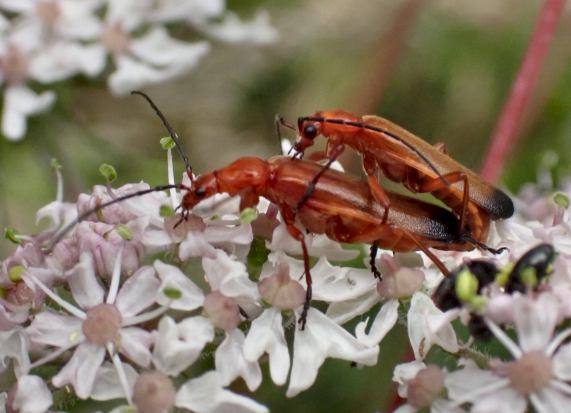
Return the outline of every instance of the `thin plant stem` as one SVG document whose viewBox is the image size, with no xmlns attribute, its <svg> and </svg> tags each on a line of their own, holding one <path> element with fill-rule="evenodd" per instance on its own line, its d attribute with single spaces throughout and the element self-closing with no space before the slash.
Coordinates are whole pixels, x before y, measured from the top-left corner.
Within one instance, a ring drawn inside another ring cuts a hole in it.
<svg viewBox="0 0 571 413">
<path fill-rule="evenodd" d="M 350 107 L 355 113 L 360 114 L 374 113 L 381 100 L 382 97 L 397 66 L 401 53 L 410 33 L 414 27 L 425 0 L 407 0 L 400 6 L 387 31 L 383 33 L 379 40 L 371 59 L 367 72 L 362 78 L 361 82 L 356 88 L 357 92 Z"/>
<path fill-rule="evenodd" d="M 494 130 L 481 170 L 481 174 L 484 179 L 492 183 L 496 183 L 513 148 L 515 148 L 519 137 L 520 125 L 527 110 L 533 93 L 536 87 L 545 58 L 564 8 L 565 0 L 545 0 L 523 60 L 516 78 L 512 86 L 510 93 Z"/>
</svg>

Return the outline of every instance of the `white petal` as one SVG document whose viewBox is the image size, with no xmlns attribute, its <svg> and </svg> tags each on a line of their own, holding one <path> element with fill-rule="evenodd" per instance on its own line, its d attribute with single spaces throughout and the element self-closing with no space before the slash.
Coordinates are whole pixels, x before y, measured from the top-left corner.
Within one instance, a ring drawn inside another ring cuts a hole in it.
<svg viewBox="0 0 571 413">
<path fill-rule="evenodd" d="M 195 379 L 189 381 L 182 385 L 177 394 L 175 405 L 192 411 L 198 413 L 266 413 L 270 411 L 267 408 L 253 400 L 224 389 L 222 378 L 218 372 L 211 371 Z"/>
<path fill-rule="evenodd" d="M 419 410 L 418 409 L 408 404 L 404 404 L 397 408 L 393 413 L 415 413 Z"/>
<path fill-rule="evenodd" d="M 253 238 L 253 233 L 251 225 L 237 225 L 232 227 L 218 226 L 211 225 L 206 228 L 204 232 L 205 237 L 209 242 L 218 246 L 224 250 L 223 246 L 232 244 L 251 245 Z"/>
<path fill-rule="evenodd" d="M 107 3 L 108 5 L 105 17 L 108 24 L 112 24 L 116 23 L 120 24 L 126 31 L 130 32 L 136 29 L 145 22 L 147 16 L 152 9 L 153 3 L 151 0 L 122 0 L 120 1 L 112 1 Z"/>
<path fill-rule="evenodd" d="M 248 361 L 244 356 L 243 352 L 245 337 L 241 330 L 235 329 L 226 333 L 226 337 L 223 342 L 219 345 L 215 353 L 215 362 L 216 370 L 220 373 L 223 383 L 226 385 L 230 384 L 235 378 L 242 377 L 246 383 L 250 391 L 255 391 L 261 383 L 262 377 L 261 370 L 257 361 Z"/>
<path fill-rule="evenodd" d="M 93 39 L 101 33 L 101 20 L 95 13 L 101 4 L 100 0 L 86 0 L 79 2 L 72 0 L 61 0 L 58 2 L 61 11 L 61 15 L 58 24 L 59 33 L 64 37 L 68 38 L 84 40 L 89 40 Z"/>
<path fill-rule="evenodd" d="M 153 268 L 149 266 L 145 266 L 140 268 L 130 277 L 125 282 L 118 293 L 115 304 L 123 317 L 133 317 L 149 307 L 154 303 L 157 290 L 159 288 L 160 282 L 156 276 Z"/>
<path fill-rule="evenodd" d="M 143 367 L 150 367 L 151 359 L 150 347 L 154 341 L 151 333 L 145 330 L 138 328 L 132 327 L 130 328 L 124 328 L 120 330 L 121 341 L 119 349 L 120 353 L 124 354 L 131 360 Z"/>
<path fill-rule="evenodd" d="M 109 77 L 108 82 L 110 88 L 112 92 L 119 95 L 126 94 L 128 91 L 163 82 L 182 75 L 191 70 L 208 51 L 209 47 L 208 43 L 203 42 L 188 44 L 170 39 L 167 44 L 163 44 L 165 52 L 159 53 L 160 57 L 165 60 L 176 57 L 171 54 L 175 51 L 180 54 L 176 60 L 170 62 L 170 64 L 159 67 L 153 65 L 153 57 L 149 54 L 151 49 L 158 46 L 154 44 L 150 46 L 144 43 L 133 42 L 133 45 L 137 46 L 136 51 L 139 56 L 143 56 L 145 60 L 140 61 L 124 55 L 117 58 L 116 61 L 117 70 Z"/>
<path fill-rule="evenodd" d="M 26 121 L 27 117 L 48 110 L 56 99 L 55 93 L 48 91 L 37 94 L 25 86 L 9 86 L 4 93 L 4 111 L 2 117 L 2 132 L 9 140 L 18 140 L 24 137 L 27 128 Z"/>
<path fill-rule="evenodd" d="M 26 329 L 31 341 L 39 344 L 52 345 L 58 347 L 66 347 L 72 344 L 82 342 L 84 338 L 82 331 L 82 320 L 74 317 L 54 313 L 47 310 L 36 315 L 30 326 Z"/>
<path fill-rule="evenodd" d="M 370 310 L 373 306 L 379 302 L 379 295 L 375 289 L 362 296 L 348 301 L 332 303 L 328 308 L 326 312 L 326 315 L 338 324 L 343 324 L 355 317 L 359 316 Z"/>
<path fill-rule="evenodd" d="M 72 42 L 60 41 L 43 48 L 40 52 L 36 54 L 30 63 L 30 76 L 35 80 L 41 83 L 47 84 L 61 81 L 80 73 L 92 77 L 97 75 L 103 70 L 106 60 L 105 50 L 100 45 L 90 46 L 84 46 L 78 43 Z"/>
<path fill-rule="evenodd" d="M 540 391 L 533 394 L 535 397 L 531 398 L 532 403 L 538 413 L 564 413 L 569 412 L 569 408 L 571 405 L 571 395 L 565 394 L 552 386 L 547 386 Z"/>
<path fill-rule="evenodd" d="M 498 412 L 507 413 L 525 413 L 527 406 L 527 402 L 525 398 L 521 396 L 514 390 L 508 387 L 501 390 L 480 397 L 474 400 L 474 405 L 471 412 L 476 413 L 494 413 Z"/>
<path fill-rule="evenodd" d="M 308 235 L 306 239 L 309 255 L 314 256 L 325 257 L 331 260 L 342 261 L 354 259 L 360 254 L 355 250 L 347 250 L 342 248 L 339 243 L 332 241 L 324 235 L 318 235 L 314 236 Z M 266 243 L 266 247 L 272 251 L 281 251 L 293 255 L 302 255 L 300 243 L 289 234 L 283 222 L 273 230 L 271 243 Z"/>
<path fill-rule="evenodd" d="M 460 364 L 464 364 L 464 368 L 457 370 L 446 375 L 445 380 L 445 386 L 447 389 L 450 400 L 459 400 L 475 402 L 481 397 L 480 389 L 491 388 L 497 383 L 506 382 L 506 388 L 510 383 L 500 378 L 490 371 L 478 368 L 474 362 L 470 360 L 462 359 Z"/>
<path fill-rule="evenodd" d="M 68 384 L 74 387 L 75 392 L 78 397 L 82 399 L 86 399 L 90 397 L 93 387 L 96 375 L 102 363 L 105 356 L 105 348 L 85 342 L 77 347 L 72 357 L 57 375 L 52 378 L 52 383 L 57 387 L 62 387 Z"/>
<path fill-rule="evenodd" d="M 231 43 L 239 43 L 268 44 L 274 43 L 279 37 L 277 30 L 271 26 L 268 13 L 264 11 L 259 11 L 251 21 L 247 22 L 242 22 L 235 13 L 228 12 L 223 21 L 217 24 L 208 23 L 196 24 L 199 28 L 207 34 L 220 40 Z"/>
<path fill-rule="evenodd" d="M 553 365 L 553 372 L 555 376 L 559 379 L 563 381 L 571 381 L 571 343 L 568 343 L 561 346 L 556 352 L 552 359 Z"/>
<path fill-rule="evenodd" d="M 43 379 L 37 376 L 28 375 L 18 378 L 17 390 L 13 402 L 13 408 L 21 413 L 42 413 L 46 412 L 53 402 L 52 395 Z"/>
<path fill-rule="evenodd" d="M 245 341 L 243 351 L 246 361 L 255 362 L 265 353 L 269 354 L 269 364 L 270 372 L 273 382 L 278 385 L 282 385 L 286 382 L 290 364 L 290 358 L 286 340 L 282 323 L 282 316 L 280 311 L 274 308 L 265 311 L 257 318 L 252 323 Z"/>
<path fill-rule="evenodd" d="M 133 41 L 130 46 L 130 50 L 133 55 L 142 61 L 146 62 L 158 67 L 165 67 L 169 66 L 173 69 L 179 65 L 178 73 L 184 72 L 195 66 L 198 62 L 209 50 L 209 44 L 206 42 L 189 43 L 177 40 L 169 36 L 168 31 L 161 26 L 155 26 L 141 37 Z"/>
<path fill-rule="evenodd" d="M 289 387 L 286 396 L 292 397 L 311 386 L 315 380 L 319 368 L 327 357 L 331 357 L 367 365 L 372 365 L 376 363 L 379 351 L 379 346 L 367 347 L 341 327 L 317 310 L 310 307 L 307 318 L 307 324 L 305 330 L 296 332 L 294 340 L 294 353 Z"/>
<path fill-rule="evenodd" d="M 176 376 L 197 360 L 205 344 L 213 340 L 214 336 L 214 328 L 206 318 L 200 316 L 196 317 L 187 318 L 177 325 L 173 319 L 165 316 L 160 321 L 156 335 L 153 353 L 153 363 L 158 370 L 167 375 Z"/>
<path fill-rule="evenodd" d="M 127 56 L 122 55 L 116 59 L 116 70 L 108 77 L 108 86 L 112 93 L 116 95 L 125 95 L 131 91 L 140 89 L 148 85 L 160 83 L 166 80 L 170 77 L 169 73 L 140 62 Z"/>
<path fill-rule="evenodd" d="M 196 231 L 189 231 L 185 239 L 180 243 L 179 250 L 179 258 L 184 261 L 191 257 L 207 257 L 213 259 L 216 257 L 216 250 L 207 240 L 204 232 Z"/>
<path fill-rule="evenodd" d="M 393 372 L 393 376 L 392 380 L 399 384 L 398 393 L 401 398 L 405 398 L 408 397 L 408 382 L 416 377 L 419 371 L 423 370 L 427 366 L 422 362 L 417 360 L 407 363 L 400 364 L 396 366 Z"/>
<path fill-rule="evenodd" d="M 188 19 L 192 21 L 206 21 L 211 18 L 221 15 L 225 9 L 225 2 L 222 0 L 159 0 L 154 11 L 151 14 L 151 20 L 164 22 L 179 21 L 183 19 Z"/>
<path fill-rule="evenodd" d="M 359 341 L 368 346 L 373 346 L 378 345 L 385 336 L 393 327 L 396 323 L 398 319 L 398 312 L 399 304 L 398 300 L 394 299 L 383 304 L 375 318 L 368 333 L 365 332 L 368 322 L 368 320 L 363 321 L 358 324 L 355 329 L 355 336 Z"/>
<path fill-rule="evenodd" d="M 259 292 L 256 284 L 249 279 L 249 275 L 244 264 L 234 260 L 223 251 L 217 249 L 217 254 L 216 259 L 203 258 L 202 263 L 205 273 L 212 290 L 218 290 L 224 295 L 228 297 L 249 302 L 259 300 Z"/>
<path fill-rule="evenodd" d="M 35 2 L 32 0 L 0 0 L 0 7 L 8 11 L 15 13 L 22 14 L 32 12 L 35 6 Z"/>
<path fill-rule="evenodd" d="M 28 339 L 24 331 L 21 327 L 17 327 L 8 331 L 0 331 L 0 371 L 3 371 L 7 366 L 7 358 L 12 359 L 15 363 L 15 371 L 17 377 L 27 373 L 30 365 L 30 361 L 28 351 Z"/>
<path fill-rule="evenodd" d="M 204 301 L 204 292 L 195 284 L 177 267 L 166 264 L 157 259 L 153 264 L 162 282 L 156 291 L 155 299 L 158 303 L 173 309 L 189 311 L 196 309 L 203 305 Z M 180 292 L 180 298 L 174 299 L 164 294 L 169 290 L 175 290 Z"/>
<path fill-rule="evenodd" d="M 514 320 L 518 336 L 518 341 L 520 346 L 523 351 L 527 351 L 544 350 L 552 337 L 558 318 L 558 301 L 556 297 L 549 293 L 543 293 L 534 299 L 524 296 L 520 296 L 513 301 L 514 309 Z"/>
<path fill-rule="evenodd" d="M 94 264 L 92 255 L 88 252 L 81 253 L 80 261 L 74 268 L 69 271 L 68 282 L 70 288 L 74 299 L 81 308 L 88 309 L 104 302 L 104 290 L 98 282 L 96 277 Z"/>
<path fill-rule="evenodd" d="M 449 352 L 454 353 L 459 349 L 455 332 L 452 326 L 444 313 L 435 306 L 431 298 L 425 294 L 417 292 L 413 295 L 410 308 L 408 314 L 408 331 L 409 337 L 416 359 L 423 359 L 428 353 L 432 345 L 436 344 L 442 347 Z"/>
<path fill-rule="evenodd" d="M 109 362 L 105 362 L 98 370 L 91 395 L 92 399 L 101 401 L 114 399 L 125 398 L 124 390 L 117 373 L 117 370 L 113 364 Z M 124 362 L 123 366 L 127 377 L 127 381 L 131 389 L 133 388 L 138 376 L 136 370 L 130 365 Z"/>
<path fill-rule="evenodd" d="M 170 235 L 163 229 L 151 229 L 147 228 L 143 235 L 142 242 L 146 248 L 155 251 L 161 251 L 165 249 L 174 243 L 174 242 Z"/>
<path fill-rule="evenodd" d="M 45 230 L 49 231 L 57 228 L 64 224 L 69 222 L 77 216 L 76 204 L 53 201 L 38 210 L 36 214 L 36 225 L 40 223 L 43 219 L 49 222 Z"/>
<path fill-rule="evenodd" d="M 318 261 L 311 269 L 313 292 L 313 298 L 317 300 L 322 300 L 330 303 L 334 302 L 351 300 L 360 297 L 366 293 L 375 290 L 376 281 L 369 269 L 359 269 L 348 267 L 334 266 L 325 257 L 321 257 Z M 304 274 L 303 261 L 290 258 L 282 258 L 282 260 L 286 260 L 290 266 L 290 274 Z M 305 287 L 305 277 L 302 282 Z"/>
</svg>

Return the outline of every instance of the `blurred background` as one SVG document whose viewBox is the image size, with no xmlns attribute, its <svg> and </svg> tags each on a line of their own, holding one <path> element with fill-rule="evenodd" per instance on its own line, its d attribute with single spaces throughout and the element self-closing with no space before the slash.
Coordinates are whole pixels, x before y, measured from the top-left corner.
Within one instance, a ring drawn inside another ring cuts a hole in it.
<svg viewBox="0 0 571 413">
<path fill-rule="evenodd" d="M 193 71 L 175 80 L 143 89 L 153 98 L 181 136 L 196 173 L 219 167 L 241 156 L 254 155 L 264 158 L 280 153 L 274 125 L 274 115 L 278 113 L 291 121 L 319 110 L 340 108 L 362 114 L 377 114 L 389 118 L 431 142 L 445 142 L 452 157 L 477 171 L 480 167 L 487 144 L 529 40 L 542 2 L 527 0 L 482 0 L 475 2 L 447 0 L 305 0 L 227 0 L 227 7 L 246 19 L 261 8 L 266 9 L 280 37 L 274 44 L 262 46 L 240 45 L 212 41 L 212 49 Z M 66 200 L 75 201 L 78 193 L 104 181 L 97 171 L 102 162 L 115 166 L 119 175 L 116 185 L 142 180 L 154 185 L 166 183 L 166 159 L 158 140 L 167 134 L 158 118 L 140 97 L 112 97 L 103 80 L 78 78 L 52 85 L 58 97 L 52 110 L 29 119 L 26 138 L 15 143 L 0 138 L 0 226 L 16 228 L 20 233 L 34 233 L 36 210 L 55 199 L 56 181 L 49 165 L 55 156 L 63 166 Z M 559 184 L 569 175 L 571 149 L 571 16 L 567 11 L 562 18 L 530 108 L 521 127 L 522 137 L 502 177 L 502 186 L 515 194 L 525 182 L 536 182 L 538 169 L 548 170 Z M 254 396 L 276 413 L 293 409 L 297 412 L 336 411 L 370 412 L 384 409 L 391 396 L 390 370 L 403 356 L 403 347 L 394 344 L 406 338 L 406 331 L 395 329 L 382 345 L 379 366 L 359 370 L 339 361 L 328 361 L 320 371 L 318 382 L 309 390 L 284 404 L 285 390 L 266 380 Z M 351 155 L 344 159 L 349 169 L 359 174 L 359 163 Z M 0 242 L 0 258 L 15 248 L 7 241 Z M 181 38 L 194 39 L 192 31 L 180 31 Z M 293 132 L 285 130 L 284 135 L 294 138 Z"/>
</svg>

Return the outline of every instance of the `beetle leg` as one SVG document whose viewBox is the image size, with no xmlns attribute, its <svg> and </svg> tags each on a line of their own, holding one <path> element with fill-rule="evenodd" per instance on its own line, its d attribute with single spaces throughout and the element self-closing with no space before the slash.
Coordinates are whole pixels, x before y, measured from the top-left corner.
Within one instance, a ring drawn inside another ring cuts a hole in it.
<svg viewBox="0 0 571 413">
<path fill-rule="evenodd" d="M 382 280 L 382 276 L 376 265 L 375 260 L 379 248 L 378 244 L 378 241 L 374 241 L 371 245 L 370 250 L 370 264 L 371 270 L 373 274 L 378 280 Z"/>
<path fill-rule="evenodd" d="M 443 274 L 446 278 L 450 275 L 449 271 L 441 260 L 424 245 L 422 243 L 417 237 L 408 231 L 401 229 L 404 235 L 412 241 L 418 248 L 420 250 L 426 254 L 430 259 L 439 269 Z"/>
<path fill-rule="evenodd" d="M 377 162 L 375 158 L 369 154 L 365 153 L 363 156 L 363 168 L 367 176 L 368 184 L 372 194 L 375 199 L 384 209 L 384 213 L 382 221 L 383 224 L 387 222 L 390 204 L 390 200 L 385 192 L 380 185 L 377 178 L 378 166 Z"/>
<path fill-rule="evenodd" d="M 282 206 L 281 211 L 287 230 L 290 235 L 301 243 L 303 255 L 305 278 L 307 287 L 306 290 L 306 296 L 301 315 L 298 321 L 301 326 L 301 330 L 305 329 L 307 319 L 307 315 L 312 297 L 312 280 L 310 270 L 309 256 L 303 232 L 298 229 L 295 225 L 295 213 L 289 208 Z"/>
<path fill-rule="evenodd" d="M 313 178 L 308 184 L 307 189 L 295 208 L 294 213 L 300 210 L 310 197 L 314 191 L 317 183 L 320 178 L 330 167 L 337 158 L 341 155 L 344 150 L 344 145 L 340 144 L 333 147 L 332 151 L 327 151 L 329 159 L 328 161 L 322 168 Z"/>
<path fill-rule="evenodd" d="M 259 200 L 259 196 L 252 190 L 248 189 L 248 190 L 241 193 L 240 196 L 240 209 L 241 211 L 247 208 L 253 207 L 258 204 Z"/>
<path fill-rule="evenodd" d="M 442 177 L 451 184 L 463 181 L 463 194 L 462 205 L 460 214 L 460 224 L 459 228 L 461 233 L 463 233 L 466 222 L 467 207 L 469 200 L 469 183 L 467 175 L 463 172 L 458 171 L 445 174 Z M 430 179 L 421 183 L 416 192 L 433 192 L 438 190 L 447 188 L 447 185 L 443 183 L 441 177 Z"/>
</svg>

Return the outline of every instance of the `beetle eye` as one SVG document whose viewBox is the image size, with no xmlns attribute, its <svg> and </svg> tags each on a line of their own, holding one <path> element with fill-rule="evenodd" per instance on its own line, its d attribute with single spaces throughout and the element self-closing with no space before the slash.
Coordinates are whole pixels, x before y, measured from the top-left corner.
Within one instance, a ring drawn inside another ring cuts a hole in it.
<svg viewBox="0 0 571 413">
<path fill-rule="evenodd" d="M 317 127 L 313 124 L 309 124 L 304 127 L 303 132 L 304 137 L 308 139 L 314 139 L 317 135 Z"/>
<path fill-rule="evenodd" d="M 194 191 L 195 195 L 199 197 L 203 197 L 206 193 L 206 189 L 203 187 L 199 187 Z"/>
</svg>

